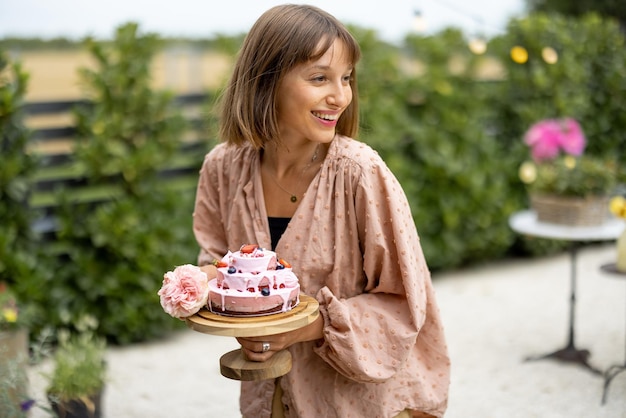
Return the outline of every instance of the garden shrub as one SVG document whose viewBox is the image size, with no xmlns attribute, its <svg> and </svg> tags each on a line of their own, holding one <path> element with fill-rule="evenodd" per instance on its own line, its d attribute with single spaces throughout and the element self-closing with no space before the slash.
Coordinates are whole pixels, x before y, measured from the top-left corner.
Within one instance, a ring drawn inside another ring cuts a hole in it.
<svg viewBox="0 0 626 418">
<path fill-rule="evenodd" d="M 87 97 L 95 105 L 76 109 L 78 136 L 75 157 L 91 188 L 114 185 L 117 192 L 104 202 L 75 203 L 62 191 L 59 195 L 59 229 L 55 240 L 63 251 L 59 258 L 49 304 L 57 307 L 50 319 L 62 325 L 71 327 L 84 316 L 96 317 L 99 322 L 97 333 L 118 344 L 152 339 L 181 324 L 163 313 L 157 295 L 164 273 L 179 264 L 194 262 L 198 250 L 192 234 L 191 219 L 195 189 L 174 187 L 159 176 L 159 171 L 169 163 L 181 147 L 186 125 L 182 116 L 175 107 L 172 93 L 153 90 L 150 84 L 150 62 L 161 44 L 155 34 L 141 35 L 137 24 L 129 23 L 118 28 L 113 42 L 107 43 L 87 40 L 88 49 L 98 65 L 96 69 L 81 69 L 81 76 Z M 198 169 L 204 154 L 203 150 L 198 156 Z"/>
<path fill-rule="evenodd" d="M 507 224 L 507 218 L 517 205 L 509 192 L 509 184 L 502 175 L 506 163 L 502 149 L 487 128 L 489 83 L 477 82 L 476 77 L 479 58 L 470 53 L 461 33 L 456 30 L 448 30 L 431 37 L 408 36 L 402 49 L 393 49 L 377 40 L 369 33 L 357 33 L 364 52 L 363 62 L 359 70 L 363 125 L 362 138 L 377 149 L 401 182 L 408 197 L 430 268 L 448 268 L 501 256 L 507 251 L 514 237 Z M 402 72 L 401 59 L 409 59 L 408 66 L 423 69 L 416 73 Z M 450 60 L 461 62 L 460 68 L 451 68 Z"/>
<path fill-rule="evenodd" d="M 518 176 L 518 167 L 528 156 L 528 149 L 523 143 L 523 135 L 530 125 L 544 118 L 573 117 L 579 121 L 587 137 L 587 154 L 604 158 L 618 166 L 618 181 L 626 182 L 626 97 L 626 52 L 624 35 L 616 21 L 591 14 L 576 18 L 538 13 L 523 18 L 511 20 L 505 34 L 492 39 L 488 50 L 505 66 L 506 81 L 499 83 L 488 101 L 493 110 L 493 119 L 490 124 L 503 147 L 509 150 L 509 160 L 505 174 L 511 183 L 510 189 L 520 196 L 521 208 L 528 206 L 527 194 Z M 521 238 L 521 249 L 533 253 L 543 253 L 564 247 L 566 243 L 551 242 Z M 527 61 L 515 62 L 512 58 L 510 49 L 514 46 L 524 47 L 528 56 Z M 542 54 L 547 46 L 556 52 L 558 60 L 552 64 Z"/>
<path fill-rule="evenodd" d="M 626 171 L 626 76 L 626 39 L 621 31 L 617 21 L 589 14 L 577 19 L 538 13 L 510 21 L 505 34 L 493 39 L 489 49 L 503 63 L 508 79 L 496 90 L 492 100 L 495 118 L 494 125 L 502 142 L 515 151 L 517 163 L 528 157 L 526 148 L 522 143 L 522 136 L 531 124 L 546 118 L 573 117 L 579 121 L 588 139 L 586 153 L 597 156 L 618 159 L 623 182 Z M 516 64 L 510 57 L 510 48 L 515 45 L 524 47 L 528 54 L 528 61 Z M 552 65 L 542 58 L 542 50 L 548 46 L 558 54 L 558 60 Z"/>
<path fill-rule="evenodd" d="M 28 209 L 28 199 L 33 187 L 32 179 L 37 169 L 37 160 L 27 149 L 31 134 L 24 124 L 23 103 L 28 81 L 28 75 L 17 62 L 12 63 L 4 52 L 0 50 L 0 200 L 0 282 L 8 283 L 19 299 L 35 308 L 37 298 L 44 296 L 40 281 L 46 269 L 37 245 L 37 238 L 30 229 L 33 215 Z"/>
</svg>

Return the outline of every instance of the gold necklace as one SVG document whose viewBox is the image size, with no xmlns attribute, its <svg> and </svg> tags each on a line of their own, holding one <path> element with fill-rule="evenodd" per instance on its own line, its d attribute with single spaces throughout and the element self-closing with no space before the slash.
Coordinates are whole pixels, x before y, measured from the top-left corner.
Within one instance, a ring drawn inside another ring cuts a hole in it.
<svg viewBox="0 0 626 418">
<path fill-rule="evenodd" d="M 319 144 L 318 144 L 312 157 L 308 164 L 304 167 L 301 173 L 296 186 L 296 190 L 298 190 L 303 177 L 305 173 L 318 158 L 319 150 Z M 290 201 L 293 203 L 297 203 L 298 199 L 297 195 L 285 189 L 270 172 L 270 176 L 275 183 L 281 190 L 290 195 Z"/>
</svg>

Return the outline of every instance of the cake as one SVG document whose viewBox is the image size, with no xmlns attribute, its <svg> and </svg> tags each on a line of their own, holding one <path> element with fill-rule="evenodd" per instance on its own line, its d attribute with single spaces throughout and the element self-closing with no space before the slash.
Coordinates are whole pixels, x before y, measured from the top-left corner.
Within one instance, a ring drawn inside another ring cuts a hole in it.
<svg viewBox="0 0 626 418">
<path fill-rule="evenodd" d="M 300 284 L 296 276 L 292 271 L 291 265 L 283 259 L 278 259 L 276 253 L 253 244 L 242 246 L 238 252 L 228 252 L 221 260 L 213 262 L 217 268 L 217 277 L 209 281 L 209 293 L 207 307 L 211 312 L 222 315 L 235 316 L 259 316 L 289 311 L 299 303 Z"/>
</svg>

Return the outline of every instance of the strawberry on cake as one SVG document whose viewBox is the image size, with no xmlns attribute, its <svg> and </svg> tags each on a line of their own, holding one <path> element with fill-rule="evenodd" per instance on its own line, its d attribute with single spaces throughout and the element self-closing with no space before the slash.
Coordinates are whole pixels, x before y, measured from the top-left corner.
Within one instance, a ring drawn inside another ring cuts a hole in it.
<svg viewBox="0 0 626 418">
<path fill-rule="evenodd" d="M 214 262 L 217 268 L 217 277 L 209 281 L 209 294 L 207 306 L 211 312 L 222 315 L 235 316 L 258 316 L 289 311 L 299 303 L 300 286 L 297 278 L 293 272 L 289 263 L 282 259 L 278 259 L 275 252 L 261 248 L 257 244 L 242 245 L 239 251 L 229 252 L 219 261 Z"/>
</svg>

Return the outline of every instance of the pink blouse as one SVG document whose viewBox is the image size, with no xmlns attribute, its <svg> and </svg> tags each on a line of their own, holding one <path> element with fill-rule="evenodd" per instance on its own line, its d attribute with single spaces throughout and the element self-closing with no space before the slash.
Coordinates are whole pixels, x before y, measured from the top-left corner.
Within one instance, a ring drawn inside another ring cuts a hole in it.
<svg viewBox="0 0 626 418">
<path fill-rule="evenodd" d="M 286 417 L 314 418 L 325 417 L 393 417 L 407 408 L 441 417 L 446 409 L 450 376 L 450 364 L 442 325 L 429 273 L 406 197 L 399 183 L 376 152 L 366 145 L 346 137 L 336 136 L 319 171 L 313 180 L 275 250 L 279 256 L 289 260 L 300 280 L 302 292 L 318 299 L 324 322 L 324 342 L 299 343 L 289 348 L 293 363 L 292 370 L 280 379 Z M 201 248 L 198 264 L 204 265 L 245 243 L 256 243 L 270 249 L 271 242 L 261 180 L 259 152 L 247 145 L 241 147 L 219 144 L 207 155 L 200 173 L 194 216 L 194 233 Z M 242 382 L 240 407 L 244 418 L 270 418 L 275 380 L 265 380 L 256 382 Z"/>
</svg>

